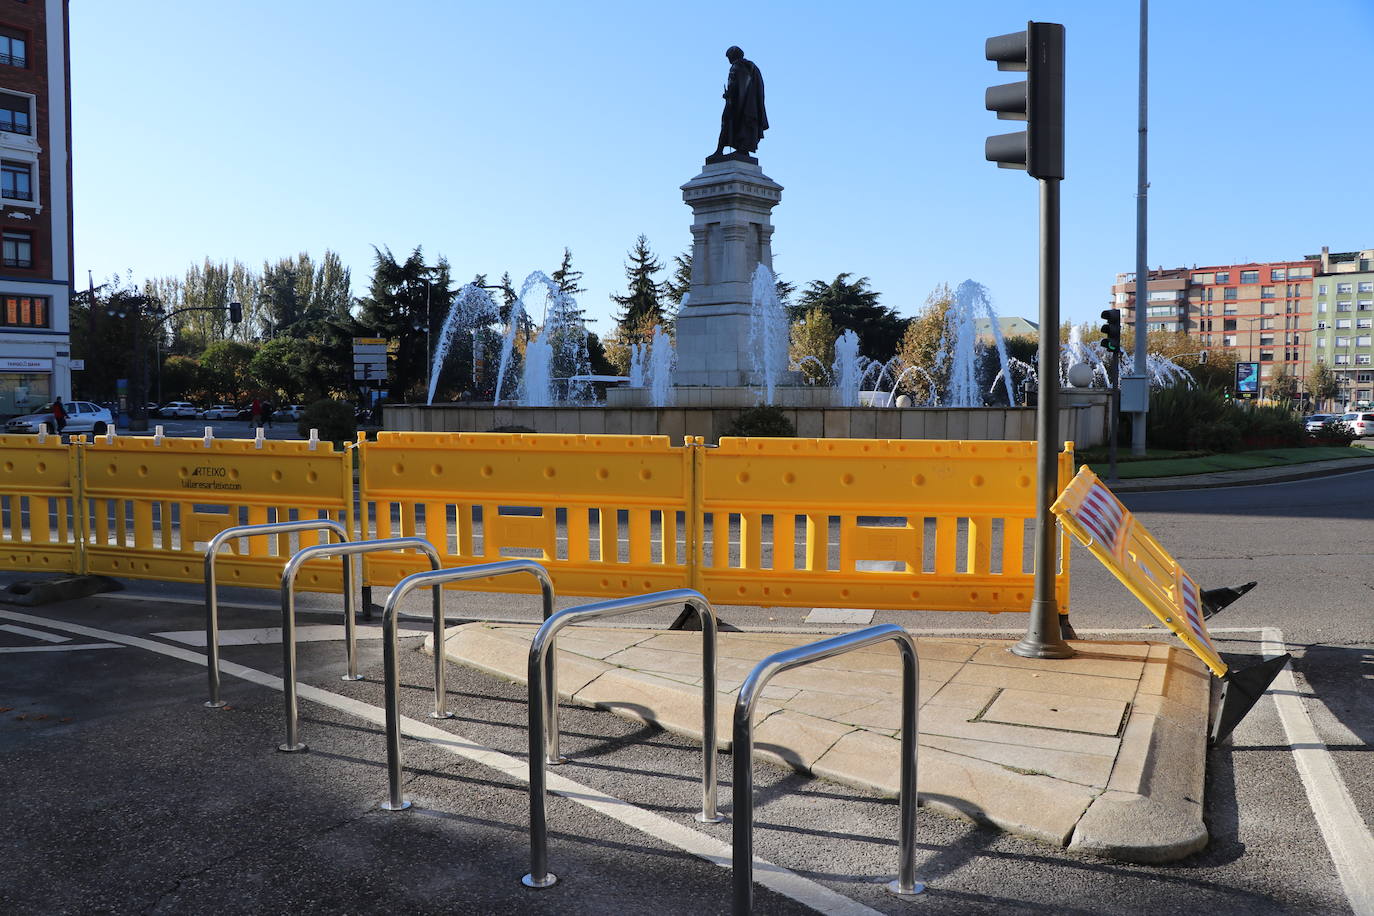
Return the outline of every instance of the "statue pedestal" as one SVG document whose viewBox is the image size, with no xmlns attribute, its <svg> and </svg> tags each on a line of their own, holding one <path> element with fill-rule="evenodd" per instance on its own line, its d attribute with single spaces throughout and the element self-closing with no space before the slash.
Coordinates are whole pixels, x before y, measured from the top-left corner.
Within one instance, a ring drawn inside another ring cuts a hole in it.
<svg viewBox="0 0 1374 916">
<path fill-rule="evenodd" d="M 755 383 L 749 339 L 753 271 L 760 262 L 772 269 L 770 211 L 780 202 L 782 186 L 766 176 L 756 162 L 731 159 L 706 164 L 700 174 L 682 186 L 684 202 L 693 209 L 693 259 L 689 303 L 680 309 L 676 323 L 677 366 L 673 381 L 680 386 L 748 386 Z"/>
</svg>

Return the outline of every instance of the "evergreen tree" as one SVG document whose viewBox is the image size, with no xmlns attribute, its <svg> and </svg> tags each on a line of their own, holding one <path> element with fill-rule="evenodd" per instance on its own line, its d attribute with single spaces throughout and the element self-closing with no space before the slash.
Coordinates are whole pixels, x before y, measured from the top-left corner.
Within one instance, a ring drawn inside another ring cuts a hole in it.
<svg viewBox="0 0 1374 916">
<path fill-rule="evenodd" d="M 682 253 L 674 257 L 671 276 L 660 286 L 664 298 L 680 309 L 684 298 L 690 293 L 693 258 L 692 248 L 688 248 Z"/>
<path fill-rule="evenodd" d="M 558 286 L 560 291 L 568 295 L 575 296 L 585 291 L 580 285 L 580 281 L 583 275 L 582 271 L 573 269 L 571 252 L 569 248 L 565 247 L 562 261 L 559 268 L 552 273 L 551 278 Z"/>
<path fill-rule="evenodd" d="M 861 354 L 883 362 L 890 359 L 901 343 L 909 322 L 879 303 L 880 294 L 868 288 L 869 279 L 864 276 L 850 283 L 851 272 L 838 274 L 830 283 L 820 280 L 813 280 L 803 292 L 798 303 L 789 307 L 789 317 L 796 320 L 817 307 L 830 318 L 838 334 L 852 329 L 859 335 Z"/>
<path fill-rule="evenodd" d="M 653 255 L 646 237 L 642 233 L 629 253 L 629 260 L 625 266 L 629 292 L 625 295 L 612 295 L 613 299 L 622 310 L 616 317 L 618 337 L 626 338 L 632 336 L 645 325 L 645 319 L 658 324 L 665 323 L 666 315 L 660 298 L 661 288 L 654 275 L 663 270 L 663 264 Z"/>
<path fill-rule="evenodd" d="M 821 309 L 813 309 L 790 327 L 789 358 L 791 363 L 798 366 L 809 384 L 825 384 L 835 357 L 834 345 L 838 335 L 829 317 Z"/>
</svg>

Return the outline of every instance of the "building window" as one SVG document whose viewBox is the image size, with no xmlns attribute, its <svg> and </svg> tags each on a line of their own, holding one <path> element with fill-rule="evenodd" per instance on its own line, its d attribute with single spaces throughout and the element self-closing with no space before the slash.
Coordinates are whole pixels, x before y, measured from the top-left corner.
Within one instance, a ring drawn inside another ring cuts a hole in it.
<svg viewBox="0 0 1374 916">
<path fill-rule="evenodd" d="M 1352 305 L 1351 301 L 1347 300 L 1345 301 L 1338 301 L 1336 305 L 1336 312 L 1348 312 L 1352 310 Z"/>
<path fill-rule="evenodd" d="M 1358 300 L 1358 311 L 1369 311 L 1374 310 L 1374 300 L 1364 299 Z"/>
<path fill-rule="evenodd" d="M 31 135 L 32 130 L 29 99 L 21 96 L 0 92 L 0 130 L 18 134 Z"/>
<path fill-rule="evenodd" d="M 1357 291 L 1363 293 L 1370 292 L 1374 292 L 1374 281 L 1360 281 L 1357 285 Z"/>
<path fill-rule="evenodd" d="M 1223 299 L 1229 301 L 1233 301 L 1237 299 L 1237 289 L 1233 287 L 1224 288 Z"/>
<path fill-rule="evenodd" d="M 0 198 L 11 200 L 33 201 L 33 196 L 31 167 L 28 163 L 5 160 L 0 160 Z"/>
<path fill-rule="evenodd" d="M 1374 326 L 1374 319 L 1368 318 L 1360 318 L 1356 320 L 1356 327 L 1362 329 L 1368 329 Z"/>
<path fill-rule="evenodd" d="M 1208 285 L 1215 281 L 1213 279 L 1213 274 L 1208 273 L 1193 274 L 1192 281 L 1193 285 Z"/>
<path fill-rule="evenodd" d="M 50 316 L 49 299 L 41 297 L 5 296 L 3 300 L 3 310 L 0 310 L 0 317 L 5 327 L 24 327 L 45 328 L 50 327 Z"/>
<path fill-rule="evenodd" d="M 1327 284 L 1318 284 L 1318 294 L 1323 296 L 1327 294 L 1328 290 Z"/>
<path fill-rule="evenodd" d="M 1285 268 L 1273 268 L 1271 271 L 1271 281 L 1280 281 L 1286 279 L 1287 273 Z"/>
<path fill-rule="evenodd" d="M 27 66 L 27 59 L 26 40 L 24 34 L 13 30 L 0 28 L 0 64 L 23 68 Z"/>
<path fill-rule="evenodd" d="M 1261 346 L 1273 346 L 1275 341 L 1275 335 L 1269 334 L 1267 335 L 1261 335 L 1259 342 Z"/>
<path fill-rule="evenodd" d="M 1356 383 L 1367 383 L 1374 382 L 1374 373 L 1366 372 L 1360 372 L 1356 374 Z"/>
<path fill-rule="evenodd" d="M 1352 292 L 1352 283 L 1347 282 L 1345 283 L 1338 283 L 1336 290 L 1337 294 L 1348 294 Z"/>
<path fill-rule="evenodd" d="M 1319 348 L 1326 348 L 1326 337 L 1318 337 L 1316 341 L 1316 346 Z"/>
<path fill-rule="evenodd" d="M 1272 362 L 1274 357 L 1272 351 L 1260 351 L 1259 358 L 1261 362 Z"/>
<path fill-rule="evenodd" d="M 1308 267 L 1301 268 L 1292 268 L 1288 270 L 1289 279 L 1308 278 L 1313 277 L 1312 268 Z"/>
<path fill-rule="evenodd" d="M 1244 270 L 1240 272 L 1240 284 L 1257 284 L 1259 281 L 1259 270 Z"/>
<path fill-rule="evenodd" d="M 1350 338 L 1348 337 L 1336 336 L 1334 342 L 1335 347 L 1348 347 L 1350 344 Z"/>
<path fill-rule="evenodd" d="M 12 230 L 4 230 L 3 235 L 3 266 L 10 267 L 29 268 L 33 266 L 32 233 Z"/>
<path fill-rule="evenodd" d="M 1325 314 L 1327 311 L 1327 304 L 1324 302 L 1318 302 L 1317 312 L 1320 314 Z"/>
<path fill-rule="evenodd" d="M 1275 298 L 1276 295 L 1274 286 L 1261 286 L 1261 298 Z"/>
<path fill-rule="evenodd" d="M 1273 318 L 1261 318 L 1260 325 L 1261 330 L 1267 330 L 1275 328 L 1275 322 Z"/>
<path fill-rule="evenodd" d="M 1229 282 L 1229 271 L 1227 272 L 1217 272 L 1215 276 L 1215 282 L 1218 284 L 1225 284 Z"/>
<path fill-rule="evenodd" d="M 1372 338 L 1370 335 L 1364 335 L 1356 337 L 1356 346 L 1363 347 L 1370 347 Z"/>
<path fill-rule="evenodd" d="M 1223 331 L 1233 331 L 1237 330 L 1237 320 L 1233 319 L 1224 319 L 1223 324 Z"/>
<path fill-rule="evenodd" d="M 1336 320 L 1336 329 L 1350 329 L 1352 319 L 1347 318 Z"/>
<path fill-rule="evenodd" d="M 1236 335 L 1223 335 L 1222 344 L 1225 347 L 1236 347 Z"/>
<path fill-rule="evenodd" d="M 1343 354 L 1335 354 L 1334 359 L 1334 365 L 1349 365 L 1349 359 L 1347 355 L 1342 353 Z"/>
</svg>

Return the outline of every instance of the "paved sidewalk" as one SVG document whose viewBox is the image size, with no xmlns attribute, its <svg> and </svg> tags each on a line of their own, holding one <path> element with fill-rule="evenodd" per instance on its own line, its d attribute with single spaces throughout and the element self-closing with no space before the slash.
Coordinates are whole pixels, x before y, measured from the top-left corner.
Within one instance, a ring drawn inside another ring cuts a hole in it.
<svg viewBox="0 0 1374 916">
<path fill-rule="evenodd" d="M 1184 650 L 1158 643 L 1076 641 L 1077 656 L 1067 660 L 1027 660 L 1009 653 L 1010 642 L 979 639 L 918 639 L 921 684 L 919 787 L 922 805 L 1072 849 L 1137 862 L 1173 861 L 1203 848 L 1208 838 L 1202 807 L 1210 681 L 1206 668 Z M 756 717 L 755 756 L 830 780 L 897 795 L 900 670 L 896 650 L 884 645 L 854 652 L 776 676 L 766 688 Z M 605 709 L 701 739 L 700 632 L 578 627 L 559 637 L 558 687 L 564 700 Z M 474 623 L 450 629 L 444 649 L 449 660 L 523 683 L 532 626 Z M 751 669 L 766 655 L 820 638 L 809 634 L 719 633 L 717 733 L 721 750 L 729 749 L 735 693 Z"/>
<path fill-rule="evenodd" d="M 1292 481 L 1353 472 L 1374 468 L 1374 455 L 1300 464 L 1169 477 L 1129 479 L 1107 484 L 1114 493 L 1146 492 L 1185 489 L 1225 487 Z"/>
</svg>

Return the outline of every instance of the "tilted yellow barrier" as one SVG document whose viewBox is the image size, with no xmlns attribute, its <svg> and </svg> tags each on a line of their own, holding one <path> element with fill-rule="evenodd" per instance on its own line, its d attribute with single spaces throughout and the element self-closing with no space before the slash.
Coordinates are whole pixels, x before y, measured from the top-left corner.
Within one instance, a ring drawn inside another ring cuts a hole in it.
<svg viewBox="0 0 1374 916">
<path fill-rule="evenodd" d="M 203 551 L 212 535 L 230 526 L 326 517 L 338 520 L 351 530 L 352 477 L 350 455 L 326 442 L 277 441 L 215 440 L 101 436 L 81 447 L 83 516 L 86 528 L 85 571 L 123 577 L 203 582 Z M 324 542 L 328 535 L 301 534 L 229 542 L 233 555 L 223 555 L 216 564 L 220 585 L 278 588 L 283 565 L 297 547 Z M 342 579 L 338 564 L 322 561 L 300 571 L 298 589 L 339 592 Z"/>
<path fill-rule="evenodd" d="M 1082 543 L 1159 619 L 1219 677 L 1227 673 L 1227 664 L 1221 659 L 1208 634 L 1204 621 L 1204 598 L 1198 585 L 1092 471 L 1085 464 L 1052 507 L 1063 526 Z"/>
<path fill-rule="evenodd" d="M 362 537 L 422 536 L 438 549 L 446 568 L 516 557 L 534 558 L 546 566 L 560 595 L 619 596 L 685 586 L 688 579 L 685 545 L 693 540 L 690 492 L 694 449 L 672 447 L 667 437 L 383 432 L 375 440 L 358 443 Z M 365 561 L 366 582 L 389 585 L 422 568 L 413 556 L 370 555 Z M 528 584 L 480 581 L 461 584 L 473 590 L 530 591 Z"/>
<path fill-rule="evenodd" d="M 702 553 L 693 585 L 717 603 L 939 610 L 1026 611 L 1033 596 L 1034 573 L 1032 557 L 1036 464 L 1034 442 L 822 439 L 726 439 L 702 452 L 697 503 L 703 515 Z M 1062 541 L 1056 591 L 1061 613 L 1068 613 L 1069 588 L 1067 541 Z M 1072 443 L 1059 462 L 1061 488 L 1072 472 Z"/>
<path fill-rule="evenodd" d="M 81 513 L 75 511 L 79 481 L 76 452 L 78 446 L 64 444 L 57 436 L 0 435 L 0 568 L 40 572 L 81 573 Z"/>
</svg>

